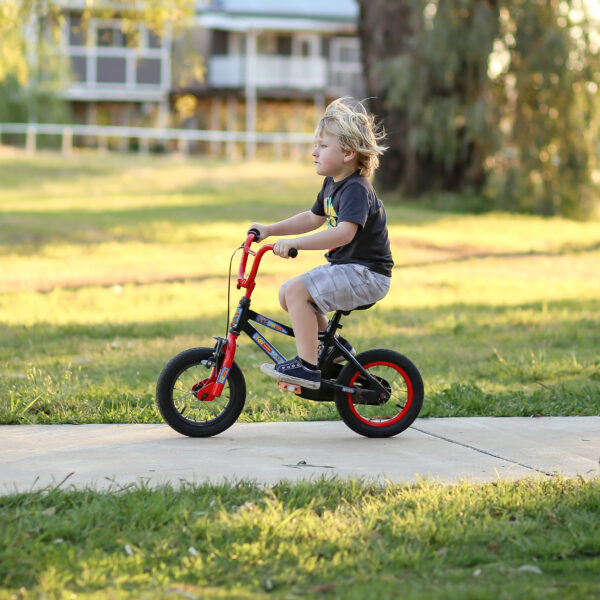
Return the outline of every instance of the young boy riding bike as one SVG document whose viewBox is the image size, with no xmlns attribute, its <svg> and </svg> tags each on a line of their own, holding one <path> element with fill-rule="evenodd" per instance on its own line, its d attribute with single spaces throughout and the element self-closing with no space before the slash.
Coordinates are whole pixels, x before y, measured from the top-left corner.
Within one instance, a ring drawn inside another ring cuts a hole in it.
<svg viewBox="0 0 600 600">
<path fill-rule="evenodd" d="M 374 118 L 360 103 L 348 98 L 342 98 L 332 102 L 327 108 L 315 131 L 315 148 L 312 154 L 318 174 L 326 177 L 312 209 L 270 225 L 253 223 L 251 228 L 259 231 L 261 241 L 268 237 L 306 234 L 317 229 L 327 221 L 328 229 L 308 235 L 276 240 L 273 250 L 279 257 L 288 258 L 289 249 L 308 250 L 329 250 L 325 255 L 328 262 L 284 283 L 279 292 L 280 305 L 289 313 L 297 345 L 298 357 L 277 365 L 263 364 L 260 370 L 280 381 L 312 389 L 320 388 L 321 374 L 318 368 L 318 332 L 326 330 L 328 321 L 326 313 L 336 310 L 349 310 L 381 300 L 389 292 L 393 263 L 388 235 L 385 210 L 368 179 L 379 166 L 379 157 L 387 148 L 380 143 L 384 135 L 378 131 Z M 353 348 L 347 340 L 340 340 L 353 353 Z"/>
</svg>

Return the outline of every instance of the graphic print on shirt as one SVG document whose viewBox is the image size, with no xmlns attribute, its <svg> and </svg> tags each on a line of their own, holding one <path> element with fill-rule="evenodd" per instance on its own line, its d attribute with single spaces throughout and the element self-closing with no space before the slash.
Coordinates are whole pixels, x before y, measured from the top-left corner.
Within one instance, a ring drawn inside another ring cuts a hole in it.
<svg viewBox="0 0 600 600">
<path fill-rule="evenodd" d="M 330 196 L 324 199 L 324 210 L 327 221 L 328 229 L 337 226 L 338 222 L 338 216 L 333 206 L 332 201 L 332 197 Z M 331 252 L 335 251 L 337 248 L 330 248 L 330 249 L 326 256 Z"/>
<path fill-rule="evenodd" d="M 332 204 L 332 197 L 330 196 L 324 199 L 324 210 L 327 221 L 328 228 L 336 227 L 338 222 L 338 216 Z"/>
</svg>

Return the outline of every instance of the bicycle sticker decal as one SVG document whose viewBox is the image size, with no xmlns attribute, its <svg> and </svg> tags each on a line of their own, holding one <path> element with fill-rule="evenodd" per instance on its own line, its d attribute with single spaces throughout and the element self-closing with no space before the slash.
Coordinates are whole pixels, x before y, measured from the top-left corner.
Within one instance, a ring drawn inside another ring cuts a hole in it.
<svg viewBox="0 0 600 600">
<path fill-rule="evenodd" d="M 230 327 L 234 329 L 237 328 L 241 315 L 242 311 L 240 307 L 239 306 L 236 310 L 232 320 L 231 323 Z"/>
<path fill-rule="evenodd" d="M 264 351 L 279 364 L 285 362 L 285 358 L 263 337 L 257 332 L 252 335 L 252 338 L 260 347 Z"/>
<path fill-rule="evenodd" d="M 279 324 L 266 317 L 262 315 L 257 314 L 255 319 L 257 323 L 259 323 L 279 332 L 286 334 L 288 333 L 287 329 Z"/>
<path fill-rule="evenodd" d="M 222 367 L 222 368 L 217 379 L 217 383 L 222 384 L 226 383 L 225 382 L 230 369 L 227 367 Z"/>
</svg>

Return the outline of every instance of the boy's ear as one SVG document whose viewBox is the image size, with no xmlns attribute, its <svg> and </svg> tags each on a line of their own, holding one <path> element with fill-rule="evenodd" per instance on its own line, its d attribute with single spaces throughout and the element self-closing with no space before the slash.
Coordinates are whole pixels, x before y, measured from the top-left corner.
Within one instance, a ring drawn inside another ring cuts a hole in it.
<svg viewBox="0 0 600 600">
<path fill-rule="evenodd" d="M 344 163 L 348 163 L 354 160 L 357 156 L 357 152 L 354 150 L 344 151 Z"/>
</svg>

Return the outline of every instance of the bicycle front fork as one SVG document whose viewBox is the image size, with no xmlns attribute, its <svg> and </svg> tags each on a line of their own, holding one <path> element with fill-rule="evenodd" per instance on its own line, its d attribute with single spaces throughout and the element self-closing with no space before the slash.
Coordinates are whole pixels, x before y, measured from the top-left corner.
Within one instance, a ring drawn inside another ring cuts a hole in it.
<svg viewBox="0 0 600 600">
<path fill-rule="evenodd" d="M 233 363 L 237 345 L 237 334 L 229 333 L 227 339 L 215 336 L 216 342 L 214 350 L 214 363 L 209 377 L 198 386 L 198 389 L 194 389 L 194 393 L 199 400 L 204 401 L 211 401 L 218 397 L 220 397 Z"/>
</svg>

